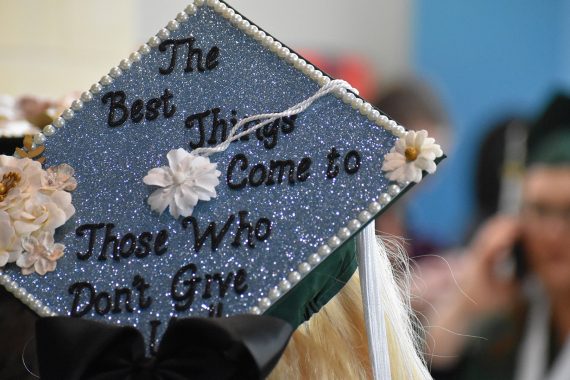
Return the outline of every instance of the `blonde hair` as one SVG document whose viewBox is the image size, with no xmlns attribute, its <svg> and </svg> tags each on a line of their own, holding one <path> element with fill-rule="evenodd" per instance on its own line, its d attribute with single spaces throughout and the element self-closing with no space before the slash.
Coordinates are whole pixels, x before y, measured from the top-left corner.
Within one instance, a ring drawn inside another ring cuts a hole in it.
<svg viewBox="0 0 570 380">
<path fill-rule="evenodd" d="M 366 330 L 364 322 L 362 300 L 358 273 L 356 273 L 337 295 L 309 320 L 302 324 L 293 335 L 279 363 L 268 379 L 364 379 L 371 378 L 371 369 L 368 354 L 368 348 Z"/>
<path fill-rule="evenodd" d="M 269 379 L 372 379 L 373 375 L 368 352 L 368 340 L 364 318 L 362 296 L 358 271 L 334 298 L 295 331 L 279 363 L 270 375 Z M 390 320 L 390 315 L 386 315 L 386 334 L 391 374 L 392 379 L 410 380 L 431 378 L 422 357 L 418 352 L 421 346 L 418 324 L 411 311 L 409 304 L 409 279 L 408 260 L 401 248 L 392 240 L 387 242 L 385 252 L 395 285 L 400 294 L 402 310 L 409 315 L 400 316 L 405 320 Z M 404 344 L 403 340 L 410 340 L 411 346 Z"/>
</svg>

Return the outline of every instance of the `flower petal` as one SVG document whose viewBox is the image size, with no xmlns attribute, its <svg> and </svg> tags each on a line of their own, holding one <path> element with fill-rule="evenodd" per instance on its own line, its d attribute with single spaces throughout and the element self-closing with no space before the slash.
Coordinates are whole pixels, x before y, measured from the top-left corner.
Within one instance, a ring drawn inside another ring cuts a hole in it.
<svg viewBox="0 0 570 380">
<path fill-rule="evenodd" d="M 396 142 L 394 146 L 391 150 L 390 152 L 397 152 L 403 154 L 404 154 L 406 147 L 406 143 L 405 139 L 401 138 L 399 138 Z"/>
<path fill-rule="evenodd" d="M 399 153 L 388 153 L 385 157 L 381 169 L 385 171 L 392 171 L 405 164 L 406 162 L 405 156 Z"/>
<path fill-rule="evenodd" d="M 436 144 L 425 144 L 423 148 L 422 146 L 422 153 L 424 152 L 428 152 L 432 154 L 436 157 L 441 157 L 443 154 L 443 152 L 440 145 Z"/>
<path fill-rule="evenodd" d="M 50 203 L 46 205 L 47 212 L 45 213 L 48 217 L 46 221 L 42 223 L 43 228 L 48 231 L 55 231 L 55 229 L 63 225 L 68 219 L 63 209 L 57 207 L 54 203 Z"/>
<path fill-rule="evenodd" d="M 414 163 L 407 163 L 404 169 L 404 172 L 405 180 L 408 181 L 419 183 L 421 181 L 422 177 L 422 170 L 414 165 Z"/>
<path fill-rule="evenodd" d="M 162 188 L 154 191 L 148 198 L 147 202 L 150 206 L 152 210 L 162 214 L 168 205 L 170 200 L 170 189 L 162 189 Z"/>
<path fill-rule="evenodd" d="M 173 183 L 171 172 L 168 167 L 163 166 L 159 168 L 154 168 L 148 171 L 147 175 L 143 179 L 143 183 L 150 185 L 158 186 L 163 187 L 171 186 Z"/>
<path fill-rule="evenodd" d="M 50 268 L 49 261 L 41 259 L 38 259 L 34 264 L 34 268 L 36 272 L 40 275 L 44 275 L 48 272 Z"/>
<path fill-rule="evenodd" d="M 67 192 L 62 190 L 58 190 L 52 194 L 51 199 L 64 214 L 66 220 L 70 218 L 75 212 L 75 209 L 72 204 L 72 198 L 71 194 Z"/>
<path fill-rule="evenodd" d="M 192 156 L 192 160 L 189 161 L 194 169 L 201 171 L 206 171 L 210 170 L 210 166 L 211 167 L 215 168 L 217 164 L 214 163 L 214 164 L 210 162 L 209 158 L 208 158 L 201 156 Z"/>
<path fill-rule="evenodd" d="M 415 146 L 416 131 L 408 131 L 404 137 L 405 145 L 407 147 L 411 147 Z"/>
<path fill-rule="evenodd" d="M 180 215 L 186 216 L 190 216 L 194 207 L 198 202 L 198 198 L 196 194 L 187 186 L 179 186 L 176 190 L 174 194 L 174 200 L 177 207 Z"/>
<path fill-rule="evenodd" d="M 417 148 L 421 148 L 424 143 L 425 140 L 428 136 L 428 134 L 426 130 L 421 130 L 417 132 L 416 132 L 413 146 Z"/>
<path fill-rule="evenodd" d="M 436 165 L 434 161 L 430 159 L 423 157 L 418 157 L 415 161 L 414 163 L 419 169 L 424 170 L 431 174 L 435 172 L 436 170 Z"/>
<path fill-rule="evenodd" d="M 182 148 L 179 148 L 174 150 L 170 150 L 167 155 L 168 163 L 169 161 L 169 166 L 173 172 L 180 171 L 181 169 L 180 167 L 183 161 L 191 154 Z"/>
<path fill-rule="evenodd" d="M 28 268 L 34 265 L 38 258 L 36 256 L 29 253 L 25 253 L 21 255 L 20 255 L 16 261 L 16 265 L 20 267 L 21 268 Z"/>
<path fill-rule="evenodd" d="M 405 165 L 404 165 L 391 172 L 387 173 L 386 177 L 392 181 L 401 182 L 407 182 L 407 180 L 405 176 Z"/>
<path fill-rule="evenodd" d="M 63 256 L 65 248 L 64 244 L 57 243 L 53 245 L 51 252 L 48 258 L 50 261 L 54 261 L 54 262 Z"/>
<path fill-rule="evenodd" d="M 24 235 L 28 235 L 33 232 L 38 230 L 42 226 L 32 223 L 30 223 L 22 221 L 14 221 L 13 225 L 15 230 L 17 234 L 21 236 Z"/>
<path fill-rule="evenodd" d="M 0 253 L 0 268 L 4 267 L 8 262 L 9 256 L 9 254 L 1 252 Z"/>
<path fill-rule="evenodd" d="M 29 275 L 35 272 L 35 270 L 33 266 L 28 267 L 22 268 L 21 269 L 21 273 L 24 275 Z"/>
<path fill-rule="evenodd" d="M 175 196 L 171 196 L 169 200 L 169 211 L 172 216 L 176 219 L 178 219 L 179 216 L 181 211 L 177 205 L 175 200 L 174 197 Z"/>
</svg>

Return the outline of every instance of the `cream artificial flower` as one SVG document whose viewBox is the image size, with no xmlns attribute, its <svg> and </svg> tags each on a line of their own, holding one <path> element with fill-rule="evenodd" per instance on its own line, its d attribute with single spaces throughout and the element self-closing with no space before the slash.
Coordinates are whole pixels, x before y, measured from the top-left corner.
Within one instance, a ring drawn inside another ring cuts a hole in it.
<svg viewBox="0 0 570 380">
<path fill-rule="evenodd" d="M 20 207 L 20 203 L 24 201 L 37 192 L 42 185 L 41 180 L 44 172 L 39 162 L 26 158 L 18 158 L 4 155 L 0 155 L 0 181 L 6 175 L 11 173 L 16 174 L 19 178 L 17 185 L 4 194 L 4 199 L 0 201 L 0 210 L 6 211 Z"/>
<path fill-rule="evenodd" d="M 71 191 L 75 190 L 77 186 L 77 180 L 73 177 L 74 173 L 74 169 L 70 165 L 66 164 L 62 164 L 55 166 L 47 168 L 41 179 L 42 181 L 42 187 L 45 189 L 60 190 Z"/>
<path fill-rule="evenodd" d="M 8 263 L 16 261 L 22 251 L 21 240 L 14 227 L 12 224 L 10 216 L 7 212 L 0 210 L 0 268 L 4 266 Z"/>
<path fill-rule="evenodd" d="M 382 170 L 387 172 L 386 177 L 391 180 L 399 183 L 414 182 L 419 183 L 422 178 L 422 170 L 431 174 L 436 171 L 435 159 L 442 156 L 443 152 L 440 145 L 436 144 L 433 138 L 428 137 L 427 131 L 423 130 L 417 132 L 413 131 L 408 131 L 405 136 L 398 139 L 395 145 L 384 158 Z"/>
<path fill-rule="evenodd" d="M 54 271 L 56 267 L 56 261 L 63 256 L 65 246 L 54 242 L 53 234 L 45 231 L 42 231 L 37 238 L 34 236 L 28 236 L 22 240 L 22 246 L 25 252 L 17 258 L 16 264 L 21 268 L 22 274 L 27 275 L 36 272 L 41 275 L 44 275 L 48 272 Z"/>
<path fill-rule="evenodd" d="M 11 214 L 14 220 L 14 225 L 19 234 L 29 234 L 36 231 L 41 230 L 47 231 L 53 234 L 56 228 L 61 226 L 75 213 L 75 209 L 71 203 L 71 195 L 64 191 L 59 190 L 48 194 L 37 192 L 24 202 L 22 207 L 12 212 Z"/>
<path fill-rule="evenodd" d="M 71 202 L 71 195 L 65 190 L 73 190 L 76 186 L 72 168 L 64 164 L 47 171 L 43 170 L 39 162 L 26 158 L 19 158 L 0 155 L 0 268 L 11 262 L 15 262 L 24 269 L 25 275 L 34 271 L 43 274 L 55 268 L 55 262 L 63 253 L 63 245 L 53 244 L 53 236 L 56 229 L 64 224 L 76 212 Z M 39 247 L 45 247 L 45 252 L 40 255 Z M 33 251 L 27 251 L 33 247 Z"/>
<path fill-rule="evenodd" d="M 212 198 L 217 196 L 215 189 L 219 182 L 220 171 L 216 170 L 217 163 L 211 163 L 208 158 L 194 155 L 181 148 L 167 152 L 167 157 L 169 165 L 151 169 L 143 179 L 144 184 L 161 187 L 149 195 L 148 202 L 152 210 L 161 214 L 168 207 L 171 215 L 176 218 L 180 216 L 190 216 L 199 200 L 208 201 Z"/>
</svg>

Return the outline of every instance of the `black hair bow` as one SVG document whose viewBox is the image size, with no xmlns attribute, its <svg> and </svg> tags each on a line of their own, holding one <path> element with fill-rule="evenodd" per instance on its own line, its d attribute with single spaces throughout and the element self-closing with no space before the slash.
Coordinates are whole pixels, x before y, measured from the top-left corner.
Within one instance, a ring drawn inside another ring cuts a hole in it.
<svg viewBox="0 0 570 380">
<path fill-rule="evenodd" d="M 155 356 L 151 358 L 145 357 L 144 339 L 138 330 L 133 327 L 120 327 L 78 318 L 60 317 L 40 318 L 36 325 L 37 350 L 41 380 L 128 380 L 239 379 L 258 379 L 266 377 L 277 363 L 293 331 L 290 325 L 280 319 L 264 316 L 241 315 L 227 318 L 208 319 L 204 318 L 173 319 L 165 333 Z"/>
</svg>

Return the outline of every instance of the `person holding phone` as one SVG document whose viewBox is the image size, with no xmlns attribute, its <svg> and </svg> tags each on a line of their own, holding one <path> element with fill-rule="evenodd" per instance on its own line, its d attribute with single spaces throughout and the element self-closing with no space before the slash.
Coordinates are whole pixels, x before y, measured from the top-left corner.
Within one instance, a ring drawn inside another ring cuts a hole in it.
<svg viewBox="0 0 570 380">
<path fill-rule="evenodd" d="M 528 136 L 526 167 L 523 177 L 519 212 L 514 215 L 496 215 L 483 224 L 466 250 L 459 284 L 450 295 L 434 306 L 436 311 L 431 318 L 426 341 L 434 379 L 478 379 L 555 380 L 570 379 L 570 98 L 560 94 L 549 105 L 544 113 L 532 127 Z M 508 276 L 502 268 L 514 258 L 516 268 Z"/>
</svg>

